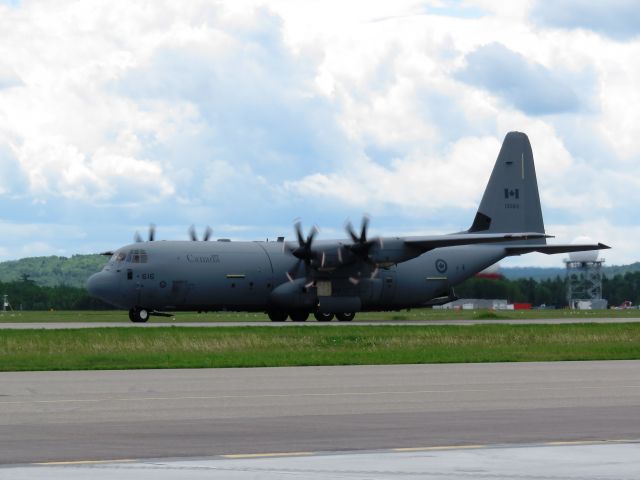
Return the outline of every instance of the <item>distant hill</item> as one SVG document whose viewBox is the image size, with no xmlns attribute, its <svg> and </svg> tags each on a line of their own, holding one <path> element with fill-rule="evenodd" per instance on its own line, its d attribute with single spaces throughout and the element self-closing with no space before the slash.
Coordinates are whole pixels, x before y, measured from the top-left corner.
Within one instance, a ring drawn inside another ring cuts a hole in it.
<svg viewBox="0 0 640 480">
<path fill-rule="evenodd" d="M 559 275 L 563 277 L 565 273 L 565 268 L 558 268 L 550 267 L 552 268 L 532 267 L 501 267 L 499 271 L 505 278 L 512 280 L 523 278 L 532 278 L 536 280 L 542 280 L 552 278 L 554 278 Z"/>
<path fill-rule="evenodd" d="M 84 288 L 86 281 L 90 275 L 99 271 L 107 262 L 107 257 L 99 255 L 75 255 L 69 258 L 56 256 L 23 258 L 19 260 L 0 262 L 0 282 L 7 282 L 18 281 L 26 277 L 40 286 L 54 286 L 63 285 Z"/>
<path fill-rule="evenodd" d="M 565 273 L 565 268 L 560 267 L 554 268 L 528 267 L 508 267 L 499 269 L 506 279 L 532 278 L 538 280 L 552 279 L 557 276 L 564 277 Z M 603 266 L 602 270 L 604 275 L 611 278 L 618 274 L 623 275 L 628 272 L 632 273 L 640 271 L 640 262 L 636 262 L 628 265 L 621 265 Z"/>
</svg>

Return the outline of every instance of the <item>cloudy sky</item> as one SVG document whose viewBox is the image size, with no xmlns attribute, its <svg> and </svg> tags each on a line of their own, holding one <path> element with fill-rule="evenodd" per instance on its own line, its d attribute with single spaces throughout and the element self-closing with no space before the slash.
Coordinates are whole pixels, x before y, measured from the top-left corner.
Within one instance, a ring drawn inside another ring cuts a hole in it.
<svg viewBox="0 0 640 480">
<path fill-rule="evenodd" d="M 635 0 L 597 2 L 572 0 L 538 1 L 277 1 L 62 1 L 0 0 L 0 260 L 39 255 L 99 252 L 130 242 L 136 229 L 145 232 L 150 221 L 157 224 L 160 239 L 186 239 L 189 225 L 213 227 L 215 237 L 258 239 L 292 234 L 292 221 L 299 216 L 305 225 L 319 224 L 323 238 L 341 236 L 345 219 L 371 214 L 373 234 L 431 234 L 458 231 L 470 225 L 505 133 L 511 130 L 525 131 L 532 141 L 547 231 L 565 243 L 585 234 L 616 247 L 605 254 L 610 265 L 640 261 L 636 246 L 640 237 L 640 11 Z M 529 255 L 510 260 L 506 265 L 562 265 L 560 256 Z"/>
</svg>

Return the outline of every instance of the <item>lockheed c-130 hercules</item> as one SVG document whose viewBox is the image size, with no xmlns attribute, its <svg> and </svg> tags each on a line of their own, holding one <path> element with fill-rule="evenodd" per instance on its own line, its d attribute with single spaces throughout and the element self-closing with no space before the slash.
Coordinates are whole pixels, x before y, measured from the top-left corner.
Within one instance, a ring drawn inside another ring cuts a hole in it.
<svg viewBox="0 0 640 480">
<path fill-rule="evenodd" d="M 296 241 L 286 241 L 280 236 L 277 241 L 208 241 L 212 231 L 208 228 L 199 242 L 194 227 L 190 229 L 191 241 L 154 241 L 154 226 L 150 228 L 148 241 L 143 241 L 137 233 L 135 243 L 105 254 L 112 256 L 102 271 L 91 276 L 86 284 L 90 294 L 118 307 L 128 309 L 130 320 L 143 323 L 152 315 L 166 315 L 172 311 L 265 311 L 272 321 L 305 321 L 312 313 L 318 321 L 342 320 L 349 321 L 360 311 L 394 310 L 440 304 L 455 299 L 454 286 L 506 257 L 533 252 L 549 254 L 610 248 L 602 244 L 547 244 L 534 164 L 530 143 L 525 133 L 511 132 L 506 135 L 474 220 L 469 230 L 449 235 L 368 238 L 368 217 L 364 218 L 359 233 L 348 223 L 346 227 L 348 240 L 315 240 L 317 230 L 314 226 L 305 238 L 299 222 L 295 224 Z"/>
</svg>

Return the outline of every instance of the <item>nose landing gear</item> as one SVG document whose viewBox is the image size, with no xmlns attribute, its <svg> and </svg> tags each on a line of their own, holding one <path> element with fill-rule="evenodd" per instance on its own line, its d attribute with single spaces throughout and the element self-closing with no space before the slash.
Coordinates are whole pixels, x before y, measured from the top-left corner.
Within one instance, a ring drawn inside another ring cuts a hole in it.
<svg viewBox="0 0 640 480">
<path fill-rule="evenodd" d="M 129 310 L 129 317 L 132 322 L 137 323 L 144 323 L 149 319 L 150 315 L 149 311 L 147 309 L 136 307 Z"/>
</svg>

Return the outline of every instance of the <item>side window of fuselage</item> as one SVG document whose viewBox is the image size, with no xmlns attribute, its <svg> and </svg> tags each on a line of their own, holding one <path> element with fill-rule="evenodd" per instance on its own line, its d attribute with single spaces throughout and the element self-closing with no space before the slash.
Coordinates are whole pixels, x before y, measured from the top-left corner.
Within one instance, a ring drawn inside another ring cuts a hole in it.
<svg viewBox="0 0 640 480">
<path fill-rule="evenodd" d="M 147 263 L 148 256 L 147 255 L 146 250 L 140 249 L 134 249 L 129 252 L 126 259 L 128 263 Z"/>
</svg>

